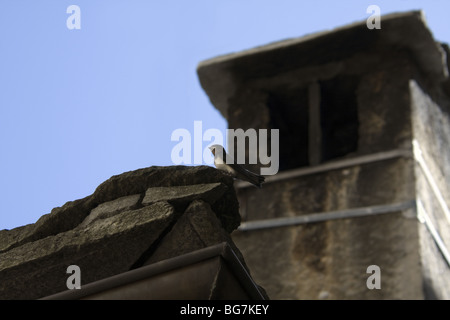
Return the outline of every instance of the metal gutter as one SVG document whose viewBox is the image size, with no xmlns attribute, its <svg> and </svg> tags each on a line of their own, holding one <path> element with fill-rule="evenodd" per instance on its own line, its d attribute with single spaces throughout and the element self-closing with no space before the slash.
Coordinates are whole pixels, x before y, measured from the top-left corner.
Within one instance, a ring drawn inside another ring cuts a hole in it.
<svg viewBox="0 0 450 320">
<path fill-rule="evenodd" d="M 265 298 L 244 267 L 228 243 L 225 242 L 198 250 L 176 257 L 164 260 L 104 279 L 81 286 L 81 289 L 67 290 L 56 294 L 41 298 L 40 300 L 71 300 L 87 298 L 92 295 L 135 282 L 187 266 L 220 256 L 224 260 L 247 293 L 253 299 L 265 299 Z"/>
</svg>

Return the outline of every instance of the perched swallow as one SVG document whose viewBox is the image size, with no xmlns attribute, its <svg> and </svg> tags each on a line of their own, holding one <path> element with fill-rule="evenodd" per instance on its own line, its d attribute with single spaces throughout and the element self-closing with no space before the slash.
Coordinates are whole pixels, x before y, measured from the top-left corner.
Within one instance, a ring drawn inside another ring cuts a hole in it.
<svg viewBox="0 0 450 320">
<path fill-rule="evenodd" d="M 246 169 L 241 165 L 236 163 L 237 162 L 235 157 L 233 163 L 227 163 L 227 159 L 231 159 L 231 155 L 227 154 L 223 146 L 215 144 L 209 147 L 209 148 L 214 156 L 214 163 L 216 168 L 227 173 L 233 177 L 237 179 L 243 180 L 248 182 L 260 188 L 265 179 L 263 176 L 254 173 Z"/>
</svg>

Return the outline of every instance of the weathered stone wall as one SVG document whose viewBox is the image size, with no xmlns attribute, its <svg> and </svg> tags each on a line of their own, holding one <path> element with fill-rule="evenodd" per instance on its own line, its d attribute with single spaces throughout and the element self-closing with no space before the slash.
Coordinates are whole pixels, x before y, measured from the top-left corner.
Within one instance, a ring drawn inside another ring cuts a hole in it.
<svg viewBox="0 0 450 320">
<path fill-rule="evenodd" d="M 66 281 L 68 277 L 66 270 L 69 265 L 78 265 L 81 270 L 82 285 L 133 269 L 150 263 L 173 257 L 222 242 L 228 242 L 240 256 L 239 251 L 234 245 L 229 235 L 240 223 L 239 206 L 231 178 L 213 168 L 205 166 L 193 167 L 175 166 L 171 167 L 152 167 L 124 173 L 113 177 L 101 184 L 91 196 L 71 202 L 52 210 L 50 214 L 42 216 L 36 223 L 10 230 L 0 230 L 0 299 L 35 299 L 66 290 Z"/>
<path fill-rule="evenodd" d="M 232 234 L 234 241 L 241 250 L 253 274 L 254 279 L 264 287 L 272 299 L 423 299 L 422 289 L 417 223 L 414 210 L 406 210 L 401 212 L 393 212 L 375 216 L 336 220 L 262 230 L 236 231 Z M 243 208 L 241 210 L 248 221 L 281 217 L 299 216 L 311 213 L 332 211 L 369 206 L 402 202 L 409 200 L 414 192 L 413 176 L 410 172 L 414 165 L 410 159 L 397 159 L 295 178 L 265 185 L 260 191 L 249 188 L 239 190 L 238 196 Z M 381 270 L 381 290 L 369 290 L 366 285 L 366 281 L 369 276 L 366 271 L 369 265 L 378 265 Z"/>
<path fill-rule="evenodd" d="M 423 206 L 424 212 L 429 218 L 432 225 L 442 240 L 446 248 L 450 248 L 450 217 L 442 207 L 424 170 L 428 170 L 435 187 L 441 195 L 444 203 L 448 210 L 450 202 L 450 102 L 443 96 L 434 98 L 439 101 L 440 105 L 427 94 L 423 90 L 416 81 L 411 80 L 410 85 L 412 100 L 412 119 L 414 131 L 414 138 L 417 142 L 416 148 L 420 148 L 420 156 L 425 163 L 421 165 L 418 161 L 415 165 L 416 189 L 417 198 Z M 420 240 L 421 258 L 423 267 L 424 287 L 428 298 L 435 299 L 450 299 L 450 267 L 443 257 L 441 252 L 431 234 L 425 222 L 420 227 Z"/>
</svg>

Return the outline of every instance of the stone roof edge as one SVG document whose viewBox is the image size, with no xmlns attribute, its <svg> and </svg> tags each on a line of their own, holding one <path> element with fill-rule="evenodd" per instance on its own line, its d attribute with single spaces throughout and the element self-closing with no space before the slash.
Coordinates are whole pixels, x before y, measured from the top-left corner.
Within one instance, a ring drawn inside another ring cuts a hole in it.
<svg viewBox="0 0 450 320">
<path fill-rule="evenodd" d="M 298 37 L 285 39 L 258 46 L 240 51 L 225 54 L 201 61 L 197 66 L 197 70 L 203 68 L 213 65 L 217 65 L 251 55 L 256 54 L 260 54 L 286 47 L 303 43 L 323 37 L 332 35 L 336 33 L 349 30 L 358 27 L 366 25 L 366 20 L 358 21 L 331 29 L 324 30 L 308 34 Z M 427 28 L 427 25 L 425 15 L 422 10 L 415 10 L 413 11 L 392 13 L 382 16 L 382 21 L 385 22 L 391 20 L 415 17 L 422 21 Z"/>
<path fill-rule="evenodd" d="M 213 182 L 222 182 L 226 185 L 233 186 L 233 179 L 220 173 L 220 171 L 208 166 L 199 166 L 195 167 L 185 166 L 169 166 L 165 167 L 155 166 L 125 172 L 111 177 L 99 185 L 92 194 L 81 199 L 66 202 L 63 206 L 54 208 L 49 213 L 42 216 L 34 223 L 8 230 L 0 230 L 0 253 L 4 252 L 27 243 L 58 234 L 76 228 L 89 215 L 90 211 L 102 203 L 110 201 L 120 197 L 144 192 L 150 187 L 161 186 L 157 183 L 163 181 L 171 186 L 180 185 L 206 184 Z M 187 183 L 183 183 L 179 184 L 170 182 L 171 178 L 164 175 L 171 175 L 171 172 L 180 175 L 184 172 L 189 175 Z M 209 173 L 210 181 L 196 181 L 194 172 L 198 172 Z"/>
</svg>

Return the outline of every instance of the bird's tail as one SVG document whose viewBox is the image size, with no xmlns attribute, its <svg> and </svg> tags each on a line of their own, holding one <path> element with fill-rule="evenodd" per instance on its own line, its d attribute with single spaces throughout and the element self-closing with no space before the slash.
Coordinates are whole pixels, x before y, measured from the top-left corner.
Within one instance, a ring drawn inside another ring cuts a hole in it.
<svg viewBox="0 0 450 320">
<path fill-rule="evenodd" d="M 249 182 L 259 188 L 263 187 L 262 186 L 262 182 L 263 184 L 265 180 L 265 177 L 247 170 L 247 172 L 248 182 Z"/>
</svg>

